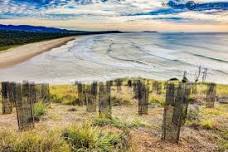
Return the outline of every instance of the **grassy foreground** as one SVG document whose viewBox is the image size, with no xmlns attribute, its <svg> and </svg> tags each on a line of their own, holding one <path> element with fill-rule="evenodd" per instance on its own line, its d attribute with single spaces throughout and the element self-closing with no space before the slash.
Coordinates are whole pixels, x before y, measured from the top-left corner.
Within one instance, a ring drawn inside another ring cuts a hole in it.
<svg viewBox="0 0 228 152">
<path fill-rule="evenodd" d="M 194 102 L 189 105 L 189 110 L 186 124 L 181 131 L 181 138 L 179 144 L 172 144 L 161 141 L 161 131 L 163 111 L 163 106 L 165 99 L 165 89 L 163 88 L 160 95 L 152 92 L 153 87 L 150 87 L 149 111 L 148 115 L 140 116 L 137 113 L 137 102 L 134 98 L 134 94 L 132 93 L 132 89 L 126 86 L 122 87 L 122 91 L 117 93 L 116 87 L 112 87 L 112 98 L 113 104 L 112 115 L 112 119 L 98 117 L 97 113 L 90 113 L 86 112 L 86 107 L 79 106 L 75 105 L 77 101 L 77 91 L 75 85 L 52 85 L 50 89 L 52 103 L 48 105 L 39 102 L 34 105 L 34 113 L 37 118 L 35 129 L 25 132 L 17 132 L 16 113 L 8 115 L 0 115 L 0 151 L 7 152 L 22 152 L 20 151 L 31 152 L 35 151 L 42 152 L 50 151 L 57 152 L 107 152 L 114 151 L 123 152 L 127 151 L 132 152 L 149 152 L 153 151 L 158 152 L 174 152 L 189 152 L 193 151 L 198 152 L 218 151 L 225 152 L 228 148 L 228 105 L 216 103 L 215 108 L 209 109 L 204 106 L 204 101 L 195 100 L 202 97 L 206 88 L 203 84 L 198 86 L 198 93 L 193 98 Z M 222 85 L 217 85 L 217 94 L 220 96 L 228 96 L 228 86 Z M 151 86 L 153 81 L 146 83 Z"/>
</svg>

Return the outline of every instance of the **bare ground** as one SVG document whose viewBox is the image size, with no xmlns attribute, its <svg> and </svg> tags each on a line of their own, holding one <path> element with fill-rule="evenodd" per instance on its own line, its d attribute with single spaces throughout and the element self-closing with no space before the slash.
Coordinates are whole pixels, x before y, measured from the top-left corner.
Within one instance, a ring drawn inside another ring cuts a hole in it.
<svg viewBox="0 0 228 152">
<path fill-rule="evenodd" d="M 200 128 L 196 129 L 190 127 L 184 126 L 181 132 L 181 138 L 179 144 L 173 144 L 165 142 L 160 140 L 161 134 L 161 127 L 163 108 L 159 107 L 155 108 L 149 107 L 149 114 L 144 116 L 137 116 L 137 105 L 130 105 L 128 106 L 117 106 L 113 107 L 112 111 L 113 117 L 117 117 L 121 120 L 128 122 L 132 121 L 137 120 L 143 121 L 146 125 L 146 127 L 143 127 L 130 129 L 130 138 L 129 142 L 131 146 L 129 151 L 140 152 L 213 152 L 218 151 L 218 146 L 216 143 L 216 139 L 219 136 L 212 131 Z M 73 123 L 82 123 L 96 117 L 97 113 L 87 113 L 85 107 L 72 106 L 59 104 L 51 104 L 46 115 L 42 117 L 41 121 L 36 123 L 35 130 L 49 130 L 57 128 L 64 128 L 68 126 Z M 0 129 L 17 130 L 16 114 L 14 109 L 13 114 L 7 115 L 0 115 Z M 106 126 L 105 129 L 115 130 L 115 128 Z M 225 125 L 228 121 L 226 116 L 224 120 L 223 118 L 223 122 Z M 72 108 L 77 110 L 72 112 Z M 218 115 L 219 119 L 222 118 Z"/>
</svg>

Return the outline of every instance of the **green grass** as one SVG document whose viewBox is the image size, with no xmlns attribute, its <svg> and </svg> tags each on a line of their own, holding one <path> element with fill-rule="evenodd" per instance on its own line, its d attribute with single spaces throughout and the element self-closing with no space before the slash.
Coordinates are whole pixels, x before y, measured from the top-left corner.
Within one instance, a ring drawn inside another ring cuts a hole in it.
<svg viewBox="0 0 228 152">
<path fill-rule="evenodd" d="M 152 104 L 158 104 L 162 106 L 164 106 L 165 102 L 165 97 L 166 96 L 162 95 L 151 94 L 149 97 L 149 103 Z"/>
<path fill-rule="evenodd" d="M 7 50 L 14 47 L 17 47 L 19 45 L 9 45 L 7 46 L 1 46 L 0 48 L 0 52 L 3 51 Z"/>
<path fill-rule="evenodd" d="M 124 121 L 119 119 L 120 118 L 114 118 L 114 117 L 110 119 L 103 117 L 95 117 L 97 118 L 93 119 L 93 125 L 103 127 L 103 126 L 107 126 L 107 125 L 115 127 L 121 129 L 125 129 L 134 128 L 145 127 L 148 125 L 140 119 L 134 119 L 133 121 L 129 122 Z"/>
<path fill-rule="evenodd" d="M 127 133 L 125 132 L 107 132 L 103 131 L 97 127 L 93 127 L 91 123 L 85 123 L 80 126 L 81 125 L 74 125 L 68 128 L 63 132 L 63 136 L 67 142 L 71 145 L 71 150 L 75 152 L 82 152 L 95 151 L 102 152 L 117 151 L 121 151 L 125 149 L 127 149 Z"/>
<path fill-rule="evenodd" d="M 56 85 L 54 86 L 50 86 L 50 93 L 52 102 L 65 104 L 67 105 L 71 105 L 76 104 L 77 100 L 77 90 L 75 85 Z"/>
<path fill-rule="evenodd" d="M 34 111 L 34 116 L 35 118 L 39 118 L 45 114 L 46 114 L 47 110 L 47 105 L 46 105 L 42 102 L 40 101 L 34 104 L 34 106 L 33 113 Z"/>
<path fill-rule="evenodd" d="M 66 141 L 62 138 L 60 136 L 58 132 L 51 132 L 43 134 L 42 133 L 32 132 L 33 131 L 19 133 L 7 131 L 6 130 L 0 132 L 0 151 L 3 152 L 44 152 L 48 151 L 55 152 L 70 152 L 70 148 Z"/>
</svg>

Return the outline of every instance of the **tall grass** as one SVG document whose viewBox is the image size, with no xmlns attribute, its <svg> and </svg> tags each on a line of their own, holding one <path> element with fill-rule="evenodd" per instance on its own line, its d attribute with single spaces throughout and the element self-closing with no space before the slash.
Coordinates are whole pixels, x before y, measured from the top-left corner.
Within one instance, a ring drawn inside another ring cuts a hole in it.
<svg viewBox="0 0 228 152">
<path fill-rule="evenodd" d="M 57 85 L 53 86 L 50 86 L 50 90 L 51 98 L 52 102 L 60 103 L 68 105 L 72 105 L 76 104 L 77 100 L 77 90 L 75 85 Z"/>
<path fill-rule="evenodd" d="M 29 132 L 15 133 L 17 132 L 8 131 L 4 131 L 0 132 L 0 151 L 3 152 L 70 152 L 70 148 L 69 146 L 64 139 L 60 137 L 59 133 L 55 132 L 50 132 L 46 134 L 39 133 L 30 131 Z"/>
<path fill-rule="evenodd" d="M 47 105 L 46 105 L 42 102 L 40 101 L 34 104 L 33 112 L 34 116 L 36 119 L 40 119 L 40 117 L 44 115 L 45 113 L 46 115 L 47 109 Z"/>
<path fill-rule="evenodd" d="M 127 147 L 127 136 L 125 132 L 115 132 L 117 133 L 111 132 L 107 132 L 103 131 L 97 127 L 93 127 L 91 123 L 86 123 L 80 126 L 78 125 L 74 125 L 68 128 L 64 131 L 63 136 L 66 140 L 71 146 L 71 150 L 75 152 L 82 152 L 95 151 L 102 152 L 121 151 L 128 148 Z"/>
</svg>

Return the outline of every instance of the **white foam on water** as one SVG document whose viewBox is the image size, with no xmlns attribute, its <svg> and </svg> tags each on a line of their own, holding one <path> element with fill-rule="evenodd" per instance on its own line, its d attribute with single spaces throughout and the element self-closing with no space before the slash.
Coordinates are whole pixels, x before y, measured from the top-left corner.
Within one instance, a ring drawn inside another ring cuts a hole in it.
<svg viewBox="0 0 228 152">
<path fill-rule="evenodd" d="M 96 80 L 100 81 L 123 77 L 137 77 L 139 76 L 152 79 L 167 80 L 174 77 L 181 79 L 184 71 L 188 72 L 188 78 L 193 81 L 199 65 L 208 68 L 208 74 L 207 81 L 211 81 L 215 82 L 228 84 L 228 50 L 227 46 L 228 42 L 228 34 L 202 34 L 196 33 L 192 34 L 186 33 L 120 33 L 118 34 L 110 34 L 94 35 L 77 37 L 76 40 L 70 42 L 58 48 L 55 48 L 50 51 L 37 56 L 27 61 L 9 68 L 3 69 L 0 70 L 0 81 L 21 81 L 26 80 L 38 82 L 59 83 L 71 83 L 77 81 L 83 81 L 87 82 Z"/>
</svg>

